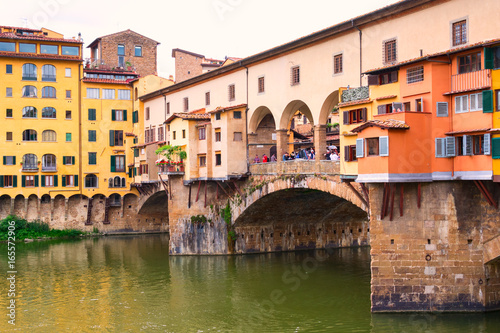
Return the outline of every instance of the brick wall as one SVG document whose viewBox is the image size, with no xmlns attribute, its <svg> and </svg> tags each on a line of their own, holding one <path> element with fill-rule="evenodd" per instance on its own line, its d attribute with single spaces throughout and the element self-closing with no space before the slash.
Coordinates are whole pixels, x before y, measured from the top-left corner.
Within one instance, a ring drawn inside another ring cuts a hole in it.
<svg viewBox="0 0 500 333">
<path fill-rule="evenodd" d="M 181 82 L 198 75 L 202 74 L 202 68 L 201 64 L 203 59 L 204 58 L 193 55 L 179 51 L 175 51 L 175 79 L 176 83 Z"/>
</svg>

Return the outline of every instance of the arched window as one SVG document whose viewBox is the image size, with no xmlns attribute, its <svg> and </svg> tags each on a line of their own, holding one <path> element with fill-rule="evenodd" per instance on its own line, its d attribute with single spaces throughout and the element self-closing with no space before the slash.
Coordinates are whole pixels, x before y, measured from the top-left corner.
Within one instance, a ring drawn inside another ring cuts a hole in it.
<svg viewBox="0 0 500 333">
<path fill-rule="evenodd" d="M 37 133 L 35 130 L 29 129 L 24 131 L 23 132 L 22 137 L 23 141 L 37 141 Z"/>
<path fill-rule="evenodd" d="M 44 130 L 42 134 L 42 142 L 56 142 L 57 140 L 56 132 L 52 130 Z"/>
<path fill-rule="evenodd" d="M 22 78 L 23 80 L 27 80 L 36 81 L 37 79 L 37 66 L 33 64 L 27 63 L 29 64 L 24 64 L 22 67 Z"/>
<path fill-rule="evenodd" d="M 37 157 L 35 154 L 25 154 L 23 157 L 23 170 L 32 169 L 36 169 L 38 168 Z"/>
<path fill-rule="evenodd" d="M 56 98 L 56 89 L 53 87 L 47 86 L 42 88 L 42 98 Z"/>
<path fill-rule="evenodd" d="M 42 156 L 42 171 L 55 171 L 57 170 L 56 163 L 56 156 L 52 154 L 47 154 Z"/>
<path fill-rule="evenodd" d="M 113 184 L 114 184 L 113 178 L 109 178 L 108 182 L 108 186 L 109 188 L 113 188 Z"/>
<path fill-rule="evenodd" d="M 92 174 L 90 174 L 85 177 L 85 187 L 88 188 L 97 188 L 97 183 L 98 179 L 96 175 Z"/>
<path fill-rule="evenodd" d="M 114 177 L 114 186 L 112 187 L 121 187 L 121 178 L 119 176 L 115 176 L 117 177 Z"/>
<path fill-rule="evenodd" d="M 42 66 L 42 81 L 48 81 L 55 82 L 56 80 L 56 67 L 52 65 L 46 65 Z"/>
<path fill-rule="evenodd" d="M 124 177 L 120 180 L 122 181 L 121 187 L 125 188 L 126 186 L 126 180 Z"/>
<path fill-rule="evenodd" d="M 56 119 L 56 109 L 52 107 L 44 107 L 42 110 L 42 118 Z"/>
<path fill-rule="evenodd" d="M 113 194 L 109 197 L 110 201 L 110 205 L 113 206 L 121 206 L 121 196 L 118 194 Z"/>
<path fill-rule="evenodd" d="M 37 96 L 37 91 L 36 87 L 29 85 L 22 87 L 22 97 L 27 97 L 36 98 Z"/>
<path fill-rule="evenodd" d="M 22 117 L 25 118 L 37 118 L 37 110 L 35 107 L 31 106 L 27 106 L 22 109 Z"/>
</svg>

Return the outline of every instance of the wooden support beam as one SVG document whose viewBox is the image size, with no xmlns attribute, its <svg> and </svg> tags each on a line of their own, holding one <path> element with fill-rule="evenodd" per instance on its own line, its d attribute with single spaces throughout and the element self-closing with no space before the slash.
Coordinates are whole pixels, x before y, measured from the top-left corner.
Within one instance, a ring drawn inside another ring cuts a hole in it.
<svg viewBox="0 0 500 333">
<path fill-rule="evenodd" d="M 168 180 L 168 185 L 169 189 L 168 194 L 170 196 L 170 200 L 172 200 L 173 197 L 171 187 L 171 182 L 172 181 Z"/>
<path fill-rule="evenodd" d="M 217 185 L 221 186 L 220 187 L 229 198 L 230 196 L 226 190 L 222 187 L 218 181 L 216 181 Z"/>
<path fill-rule="evenodd" d="M 367 202 L 369 203 L 369 191 L 365 184 L 363 183 L 361 183 L 361 187 L 364 194 Z"/>
<path fill-rule="evenodd" d="M 204 208 L 206 208 L 207 204 L 207 180 L 205 180 L 205 184 L 204 185 L 205 189 L 204 198 Z"/>
<path fill-rule="evenodd" d="M 191 206 L 191 190 L 192 184 L 189 184 L 189 188 L 188 201 L 188 210 Z"/>
<path fill-rule="evenodd" d="M 199 184 L 198 185 L 197 193 L 196 197 L 195 202 L 198 202 L 200 189 L 201 185 L 201 181 L 198 181 Z"/>
<path fill-rule="evenodd" d="M 243 195 L 238 186 L 237 185 L 235 180 L 233 180 L 231 181 L 234 186 L 236 189 L 238 193 L 242 198 L 243 196 Z"/>
<path fill-rule="evenodd" d="M 394 198 L 396 190 L 396 185 L 392 185 L 391 193 L 391 197 L 390 212 L 390 221 L 393 221 L 393 214 L 394 202 Z"/>
<path fill-rule="evenodd" d="M 357 191 L 351 183 L 352 182 L 346 182 L 346 183 L 348 186 L 353 192 L 361 201 L 364 205 L 368 207 L 368 204 L 364 197 Z"/>
<path fill-rule="evenodd" d="M 220 199 L 219 198 L 219 188 L 220 187 L 216 186 L 216 200 Z"/>
<path fill-rule="evenodd" d="M 387 185 L 388 184 L 384 183 L 384 187 L 382 199 L 381 211 L 380 215 L 382 220 L 385 216 L 385 206 L 387 191 Z"/>
<path fill-rule="evenodd" d="M 474 182 L 475 184 L 491 206 L 495 207 L 495 209 L 498 209 L 498 206 L 496 202 L 493 198 L 491 194 L 481 180 L 474 180 Z"/>
<path fill-rule="evenodd" d="M 422 184 L 418 183 L 417 196 L 417 206 L 420 210 L 421 206 L 421 185 Z"/>
<path fill-rule="evenodd" d="M 404 185 L 402 182 L 401 186 L 400 195 L 400 200 L 399 204 L 400 208 L 400 217 L 404 216 L 403 215 L 404 196 Z"/>
</svg>

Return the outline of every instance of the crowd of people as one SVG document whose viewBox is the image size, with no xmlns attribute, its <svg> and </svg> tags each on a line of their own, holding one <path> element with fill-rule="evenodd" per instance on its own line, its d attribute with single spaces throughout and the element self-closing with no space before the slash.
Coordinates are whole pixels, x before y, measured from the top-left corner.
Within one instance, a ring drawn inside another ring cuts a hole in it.
<svg viewBox="0 0 500 333">
<path fill-rule="evenodd" d="M 282 157 L 282 161 L 286 161 L 298 159 L 307 160 L 314 160 L 316 156 L 314 148 L 310 148 L 306 149 L 301 149 L 296 152 L 292 151 L 291 153 L 286 152 Z M 327 151 L 324 155 L 326 160 L 339 161 L 340 157 L 336 147 L 327 147 Z M 259 163 L 276 162 L 277 160 L 275 154 L 272 154 L 270 158 L 265 154 L 262 155 L 262 160 L 257 153 L 252 163 Z"/>
</svg>

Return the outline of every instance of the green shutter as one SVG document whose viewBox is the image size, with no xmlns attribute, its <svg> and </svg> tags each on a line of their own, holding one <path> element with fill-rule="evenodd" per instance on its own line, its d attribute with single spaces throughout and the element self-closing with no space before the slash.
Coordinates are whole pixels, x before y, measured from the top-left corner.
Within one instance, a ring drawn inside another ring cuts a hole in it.
<svg viewBox="0 0 500 333">
<path fill-rule="evenodd" d="M 43 175 L 41 177 L 41 187 L 45 187 L 45 179 L 46 181 L 45 177 L 47 176 Z"/>
<path fill-rule="evenodd" d="M 116 110 L 113 109 L 112 112 L 111 116 L 112 114 L 112 121 L 115 121 L 116 117 Z"/>
<path fill-rule="evenodd" d="M 17 175 L 14 175 L 13 178 L 13 187 L 17 187 Z"/>
<path fill-rule="evenodd" d="M 22 187 L 26 187 L 26 176 L 24 175 L 22 175 L 22 180 L 21 185 Z"/>
<path fill-rule="evenodd" d="M 72 165 L 75 165 L 75 157 L 73 156 L 72 155 L 71 160 Z"/>
<path fill-rule="evenodd" d="M 487 69 L 494 69 L 494 53 L 492 48 L 489 48 L 485 47 L 484 50 L 484 68 Z"/>
<path fill-rule="evenodd" d="M 0 188 L 3 188 L 4 186 L 4 176 L 2 175 L 0 175 Z"/>
<path fill-rule="evenodd" d="M 492 150 L 491 149 L 493 159 L 500 159 L 500 137 L 496 138 L 492 138 L 491 146 Z"/>
<path fill-rule="evenodd" d="M 116 172 L 116 160 L 115 156 L 111 156 L 110 159 L 110 163 L 111 161 L 110 166 L 111 172 Z"/>
<path fill-rule="evenodd" d="M 6 165 L 6 156 L 3 156 L 3 165 Z"/>
<path fill-rule="evenodd" d="M 136 176 L 137 176 L 137 169 L 135 166 L 133 169 L 133 175 Z"/>
<path fill-rule="evenodd" d="M 133 111 L 133 123 L 138 123 L 138 111 Z"/>
<path fill-rule="evenodd" d="M 16 165 L 16 156 L 13 156 L 13 165 Z"/>
<path fill-rule="evenodd" d="M 135 148 L 134 151 L 134 157 L 139 157 L 139 149 Z"/>
<path fill-rule="evenodd" d="M 114 146 L 115 139 L 114 130 L 110 130 L 109 133 L 109 144 L 110 146 Z"/>
<path fill-rule="evenodd" d="M 132 168 L 129 168 L 128 174 L 129 178 L 132 178 L 133 177 L 132 172 Z"/>
<path fill-rule="evenodd" d="M 77 186 L 78 186 L 78 175 L 75 175 L 74 178 L 74 185 Z"/>
<path fill-rule="evenodd" d="M 483 104 L 483 113 L 492 113 L 493 111 L 493 91 L 491 90 L 486 90 L 482 92 Z"/>
<path fill-rule="evenodd" d="M 66 185 L 66 176 L 62 176 L 62 187 L 65 187 Z"/>
<path fill-rule="evenodd" d="M 35 187 L 39 187 L 39 177 L 40 176 L 36 175 L 34 177 L 34 185 Z"/>
<path fill-rule="evenodd" d="M 123 120 L 126 121 L 127 121 L 127 110 L 123 110 Z"/>
<path fill-rule="evenodd" d="M 54 187 L 58 187 L 58 175 L 54 175 Z"/>
</svg>

